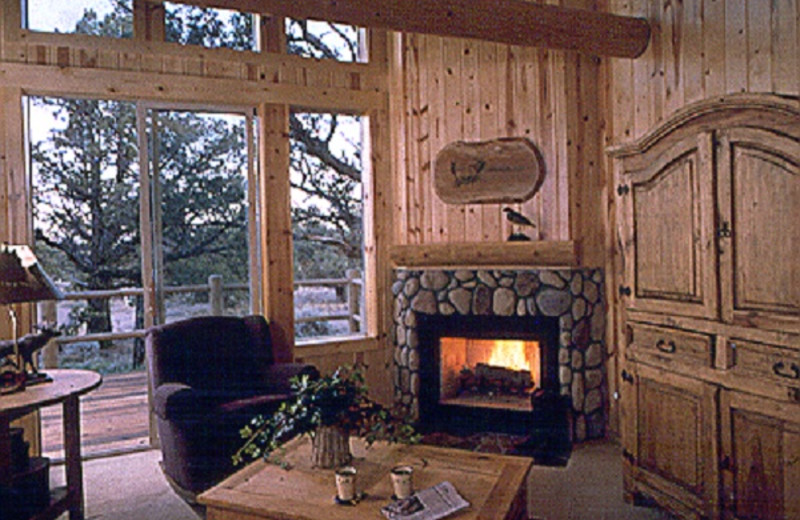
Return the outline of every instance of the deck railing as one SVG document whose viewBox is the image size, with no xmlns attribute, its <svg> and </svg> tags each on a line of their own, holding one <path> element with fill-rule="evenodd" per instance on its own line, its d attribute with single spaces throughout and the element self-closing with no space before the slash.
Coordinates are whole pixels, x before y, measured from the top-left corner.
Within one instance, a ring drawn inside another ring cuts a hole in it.
<svg viewBox="0 0 800 520">
<path fill-rule="evenodd" d="M 322 287 L 341 288 L 344 295 L 345 310 L 341 312 L 323 312 L 318 314 L 299 316 L 295 318 L 295 323 L 303 323 L 323 321 L 347 320 L 349 333 L 358 333 L 364 320 L 364 307 L 361 303 L 363 285 L 360 270 L 348 270 L 345 278 L 311 279 L 294 282 L 295 290 L 310 287 Z M 208 293 L 208 315 L 223 315 L 225 296 L 232 292 L 249 290 L 248 284 L 224 284 L 221 275 L 209 275 L 207 284 L 164 287 L 165 295 Z M 125 331 L 115 331 L 59 336 L 43 350 L 41 363 L 44 368 L 54 368 L 58 366 L 58 345 L 99 341 L 120 340 L 145 337 L 146 331 L 143 327 Z M 64 301 L 86 301 L 96 299 L 107 299 L 144 296 L 144 290 L 140 288 L 121 288 L 123 289 L 64 292 Z M 57 302 L 53 301 L 39 302 L 38 314 L 40 322 L 47 323 L 52 326 L 58 326 Z"/>
</svg>

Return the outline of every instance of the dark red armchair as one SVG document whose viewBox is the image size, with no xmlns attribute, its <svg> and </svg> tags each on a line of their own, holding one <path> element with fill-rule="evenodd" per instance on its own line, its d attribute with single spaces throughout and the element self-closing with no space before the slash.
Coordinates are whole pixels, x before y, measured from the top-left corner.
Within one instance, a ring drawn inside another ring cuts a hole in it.
<svg viewBox="0 0 800 520">
<path fill-rule="evenodd" d="M 293 376 L 305 373 L 317 378 L 318 372 L 313 366 L 294 363 L 276 363 L 275 358 L 288 358 L 273 350 L 268 322 L 261 316 L 232 317 L 209 316 L 192 318 L 151 328 L 146 333 L 147 358 L 153 397 L 153 405 L 163 458 L 162 468 L 170 483 L 182 497 L 190 501 L 199 493 L 219 482 L 234 471 L 232 456 L 243 441 L 238 431 L 256 414 L 271 414 L 291 393 L 289 380 Z"/>
</svg>

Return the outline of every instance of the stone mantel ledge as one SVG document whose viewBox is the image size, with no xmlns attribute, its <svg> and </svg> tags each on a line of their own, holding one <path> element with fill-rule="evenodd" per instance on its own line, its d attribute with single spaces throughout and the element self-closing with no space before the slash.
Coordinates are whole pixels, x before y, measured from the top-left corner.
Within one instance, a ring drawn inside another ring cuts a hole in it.
<svg viewBox="0 0 800 520">
<path fill-rule="evenodd" d="M 393 271 L 392 293 L 393 297 L 394 342 L 393 379 L 395 401 L 416 417 L 419 412 L 419 341 L 417 327 L 417 314 L 479 316 L 546 316 L 558 318 L 559 330 L 558 362 L 560 391 L 571 398 L 574 413 L 573 438 L 576 442 L 605 436 L 608 389 L 606 373 L 604 277 L 601 269 L 579 268 L 534 268 L 516 269 L 462 268 L 445 269 L 437 268 L 397 269 Z"/>
</svg>

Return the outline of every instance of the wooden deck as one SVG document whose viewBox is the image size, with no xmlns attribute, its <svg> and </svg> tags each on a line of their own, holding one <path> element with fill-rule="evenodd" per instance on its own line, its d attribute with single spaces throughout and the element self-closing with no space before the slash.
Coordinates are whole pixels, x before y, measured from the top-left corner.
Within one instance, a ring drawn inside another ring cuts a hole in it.
<svg viewBox="0 0 800 520">
<path fill-rule="evenodd" d="M 127 374 L 107 375 L 98 389 L 80 398 L 82 454 L 87 457 L 128 450 L 147 448 L 149 444 L 149 434 L 146 372 L 140 371 Z M 43 455 L 53 458 L 64 458 L 61 405 L 41 409 Z"/>
</svg>

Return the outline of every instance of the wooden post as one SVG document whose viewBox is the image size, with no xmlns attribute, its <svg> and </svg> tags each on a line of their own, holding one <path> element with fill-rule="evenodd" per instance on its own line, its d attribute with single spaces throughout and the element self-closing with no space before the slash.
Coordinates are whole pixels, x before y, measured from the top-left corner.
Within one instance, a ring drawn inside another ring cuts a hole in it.
<svg viewBox="0 0 800 520">
<path fill-rule="evenodd" d="M 50 325 L 56 327 L 58 323 L 56 300 L 43 301 L 38 303 L 38 311 L 39 321 Z M 43 368 L 58 368 L 58 343 L 54 340 L 50 340 L 42 350 L 41 364 Z"/>
<path fill-rule="evenodd" d="M 360 317 L 361 311 L 360 292 L 357 281 L 361 278 L 361 273 L 359 270 L 351 269 L 346 271 L 346 277 L 348 281 L 346 286 L 347 290 L 346 296 L 347 300 L 348 317 L 349 329 L 352 334 L 360 331 Z"/>
<path fill-rule="evenodd" d="M 224 307 L 222 275 L 213 274 L 208 277 L 209 291 L 209 298 L 210 314 L 214 316 L 222 316 Z"/>
</svg>

